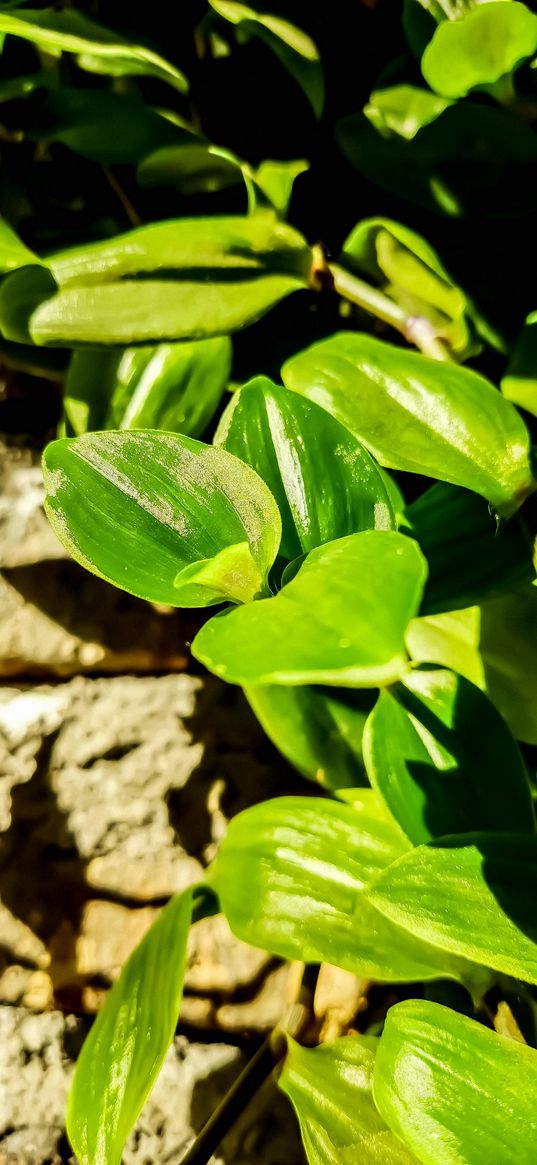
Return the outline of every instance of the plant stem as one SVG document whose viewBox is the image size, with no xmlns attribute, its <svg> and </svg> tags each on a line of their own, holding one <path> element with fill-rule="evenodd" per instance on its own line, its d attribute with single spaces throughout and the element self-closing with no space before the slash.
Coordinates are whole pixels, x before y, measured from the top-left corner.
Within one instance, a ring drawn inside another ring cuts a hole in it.
<svg viewBox="0 0 537 1165">
<path fill-rule="evenodd" d="M 308 1025 L 313 1009 L 313 1003 L 320 967 L 316 965 L 306 965 L 297 999 L 291 1006 L 285 1020 L 275 1028 L 250 1060 L 203 1128 L 179 1165 L 206 1165 L 217 1148 L 246 1106 L 283 1058 L 287 1049 L 286 1034 L 298 1037 Z"/>
<path fill-rule="evenodd" d="M 332 277 L 334 290 L 344 298 L 357 305 L 396 329 L 411 343 L 417 347 L 426 355 L 437 360 L 450 361 L 451 357 L 448 348 L 437 336 L 433 327 L 425 318 L 417 316 L 408 316 L 400 306 L 379 290 L 337 264 L 331 263 L 327 265 Z"/>
</svg>

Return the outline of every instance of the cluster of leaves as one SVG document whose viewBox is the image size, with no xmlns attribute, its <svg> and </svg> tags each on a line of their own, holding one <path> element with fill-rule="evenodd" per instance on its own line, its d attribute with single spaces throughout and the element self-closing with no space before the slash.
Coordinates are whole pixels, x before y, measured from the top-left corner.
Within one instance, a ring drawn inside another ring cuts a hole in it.
<svg viewBox="0 0 537 1165">
<path fill-rule="evenodd" d="M 81 1165 L 119 1165 L 123 1145 L 161 1066 L 177 1022 L 189 925 L 221 909 L 237 937 L 284 958 L 339 966 L 379 983 L 411 985 L 378 1028 L 306 1049 L 287 1034 L 279 1084 L 297 1111 L 310 1164 L 467 1165 L 533 1161 L 536 1113 L 537 845 L 533 804 L 537 734 L 537 591 L 535 587 L 533 419 L 537 414 L 537 306 L 519 272 L 533 257 L 532 217 L 537 177 L 537 17 L 520 0 L 406 0 L 403 6 L 348 3 L 348 21 L 328 30 L 319 5 L 193 0 L 176 12 L 156 1 L 139 19 L 115 0 L 100 25 L 97 4 L 31 9 L 16 2 L 0 6 L 6 180 L 2 192 L 0 318 L 2 358 L 39 376 L 64 377 L 63 435 L 45 450 L 48 518 L 74 558 L 98 575 L 146 600 L 178 607 L 212 608 L 192 643 L 193 656 L 218 676 L 241 686 L 270 738 L 298 770 L 318 786 L 315 797 L 279 797 L 235 817 L 205 883 L 171 900 L 126 966 L 82 1051 L 70 1097 L 69 1134 Z"/>
</svg>

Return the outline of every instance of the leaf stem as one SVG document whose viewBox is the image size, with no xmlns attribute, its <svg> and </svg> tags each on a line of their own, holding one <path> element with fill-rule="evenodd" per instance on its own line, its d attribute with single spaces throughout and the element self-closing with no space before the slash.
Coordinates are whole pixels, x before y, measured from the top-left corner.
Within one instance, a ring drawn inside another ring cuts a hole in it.
<svg viewBox="0 0 537 1165">
<path fill-rule="evenodd" d="M 420 349 L 422 353 L 434 359 L 446 362 L 452 359 L 447 347 L 437 336 L 433 327 L 424 317 L 408 315 L 400 306 L 379 290 L 338 264 L 329 263 L 328 268 L 332 277 L 334 290 L 341 296 L 398 330 L 406 340 Z"/>
<path fill-rule="evenodd" d="M 320 967 L 316 965 L 306 965 L 297 999 L 291 1006 L 287 1016 L 265 1040 L 247 1064 L 217 1108 L 213 1113 L 181 1161 L 179 1165 L 206 1165 L 225 1136 L 230 1130 L 247 1105 L 283 1058 L 287 1048 L 286 1035 L 299 1036 L 309 1025 L 313 1008 L 313 1003 Z"/>
</svg>

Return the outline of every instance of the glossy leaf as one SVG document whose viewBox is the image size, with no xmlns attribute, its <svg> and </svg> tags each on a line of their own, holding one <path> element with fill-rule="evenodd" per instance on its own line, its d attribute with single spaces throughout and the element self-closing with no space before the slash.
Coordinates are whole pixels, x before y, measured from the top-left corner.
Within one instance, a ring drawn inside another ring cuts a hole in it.
<svg viewBox="0 0 537 1165">
<path fill-rule="evenodd" d="M 408 670 L 404 636 L 409 620 L 418 607 L 425 577 L 425 565 L 417 545 L 396 532 L 368 531 L 343 538 L 312 551 L 294 578 L 276 596 L 239 611 L 229 611 L 208 622 L 196 635 L 192 648 L 194 656 L 217 674 L 231 683 L 320 684 L 369 687 L 392 682 Z"/>
<path fill-rule="evenodd" d="M 35 255 L 24 245 L 15 232 L 4 219 L 0 217 L 0 274 L 29 264 L 33 264 L 37 262 Z"/>
<path fill-rule="evenodd" d="M 232 820 L 209 877 L 233 932 L 246 942 L 286 958 L 314 962 L 325 961 L 358 974 L 382 980 L 403 981 L 457 975 L 461 969 L 431 947 L 417 942 L 386 922 L 381 913 L 366 905 L 362 892 L 372 876 L 405 850 L 408 845 L 372 790 L 363 790 L 352 806 L 325 799 L 288 797 L 269 801 L 246 810 Z"/>
<path fill-rule="evenodd" d="M 461 19 L 445 21 L 439 24 L 422 58 L 421 65 L 425 79 L 432 89 L 443 96 L 454 98 L 464 96 L 473 89 L 492 86 L 537 51 L 537 16 L 518 0 L 489 0 L 488 3 L 476 5 L 464 14 Z"/>
<path fill-rule="evenodd" d="M 503 833 L 476 833 L 458 837 L 449 837 L 434 845 L 422 846 L 405 855 L 380 874 L 367 890 L 367 898 L 386 918 L 409 931 L 413 935 L 446 951 L 533 984 L 537 984 L 537 922 L 535 912 L 537 888 L 537 836 Z"/>
<path fill-rule="evenodd" d="M 81 350 L 73 354 L 67 375 L 64 392 L 64 408 L 74 436 L 96 429 L 128 429 L 149 428 L 182 433 L 196 438 L 202 434 L 217 408 L 228 379 L 231 363 L 231 345 L 227 336 L 205 341 L 114 350 Z"/>
<path fill-rule="evenodd" d="M 373 1090 L 377 1108 L 393 1130 L 425 1165 L 482 1165 L 486 1160 L 498 1165 L 532 1165 L 537 1131 L 537 1051 L 491 1031 L 475 1021 L 436 1003 L 416 999 L 403 1001 L 389 1010 L 374 1065 Z"/>
<path fill-rule="evenodd" d="M 389 529 L 394 527 L 395 521 L 387 491 L 379 470 L 370 455 L 346 429 L 323 409 L 262 377 L 257 377 L 234 394 L 222 418 L 214 442 L 252 466 L 269 487 L 279 506 L 283 527 L 281 553 L 290 560 L 327 542 L 366 529 Z M 319 475 L 320 463 L 324 471 Z"/>
<path fill-rule="evenodd" d="M 175 606 L 206 606 L 226 600 L 246 601 L 265 588 L 267 572 L 277 552 L 281 523 L 273 497 L 255 473 L 229 454 L 183 436 L 140 430 L 129 432 L 97 433 L 51 443 L 44 452 L 47 515 L 60 539 L 76 560 L 99 576 L 140 597 Z"/>
<path fill-rule="evenodd" d="M 149 275 L 182 278 L 192 283 L 197 272 L 210 273 L 211 278 L 251 278 L 256 274 L 287 274 L 306 279 L 312 255 L 301 235 L 291 227 L 279 222 L 272 213 L 266 212 L 253 217 L 233 216 L 173 219 L 140 227 L 101 242 L 82 245 L 50 255 L 46 262 L 60 288 L 97 284 Z"/>
<path fill-rule="evenodd" d="M 126 1139 L 139 1114 L 159 1072 L 174 1035 L 182 997 L 187 941 L 192 911 L 192 891 L 186 891 L 183 895 L 172 898 L 128 960 L 119 979 L 114 985 L 85 1042 L 77 1064 L 69 1098 L 67 1125 L 69 1138 L 81 1165 L 119 1165 Z"/>
<path fill-rule="evenodd" d="M 531 581 L 533 573 L 527 540 L 518 521 L 497 522 L 484 499 L 468 490 L 444 483 L 436 483 L 406 509 L 403 525 L 418 542 L 427 560 L 429 571 L 421 610 L 424 615 L 431 615 L 472 605 L 497 594 L 502 594 L 522 582 Z"/>
<path fill-rule="evenodd" d="M 182 73 L 150 48 L 121 40 L 114 32 L 90 19 L 74 8 L 57 11 L 53 8 L 45 9 L 0 13 L 0 34 L 10 34 L 30 41 L 44 51 L 51 53 L 67 52 L 76 54 L 79 66 L 94 73 L 104 73 L 114 76 L 149 75 L 168 82 L 183 93 L 188 87 L 186 79 Z"/>
<path fill-rule="evenodd" d="M 205 275 L 197 281 L 153 280 L 124 280 L 98 285 L 72 287 L 58 293 L 39 306 L 30 317 L 30 333 L 34 343 L 58 345 L 98 344 L 127 345 L 137 342 L 148 343 L 164 340 L 202 339 L 229 333 L 253 323 L 287 295 L 304 287 L 303 280 L 291 275 L 263 275 L 254 279 L 232 279 L 210 282 Z"/>
<path fill-rule="evenodd" d="M 316 116 L 320 118 L 324 103 L 324 80 L 317 47 L 310 37 L 290 21 L 278 14 L 265 11 L 264 5 L 256 0 L 249 0 L 248 4 L 240 0 L 209 0 L 212 8 L 223 18 L 233 24 L 241 26 L 246 32 L 265 41 L 303 90 L 311 105 Z"/>
<path fill-rule="evenodd" d="M 286 218 L 295 180 L 309 168 L 309 163 L 305 158 L 296 160 L 286 161 L 265 160 L 253 173 L 253 183 L 255 188 L 252 209 L 256 207 L 257 199 L 255 192 L 261 191 L 280 218 Z"/>
<path fill-rule="evenodd" d="M 485 829 L 530 833 L 535 829 L 530 787 L 522 757 L 505 723 L 489 699 L 475 686 L 454 672 L 440 670 L 414 670 L 400 683 L 382 692 L 366 726 L 364 737 L 364 757 L 369 778 L 410 840 L 416 845 L 444 835 Z"/>
<path fill-rule="evenodd" d="M 202 192 L 215 192 L 243 183 L 243 176 L 239 160 L 226 150 L 222 150 L 206 142 L 192 138 L 180 144 L 164 146 L 147 154 L 138 167 L 138 180 L 141 186 L 147 188 L 162 186 L 170 186 L 186 195 Z"/>
<path fill-rule="evenodd" d="M 504 515 L 512 514 L 535 487 L 529 461 L 529 435 L 518 413 L 484 377 L 470 370 L 432 360 L 359 333 L 338 333 L 291 358 L 284 366 L 282 373 L 286 386 L 323 406 L 352 431 L 384 466 L 424 474 L 471 489 L 481 494 Z"/>
<path fill-rule="evenodd" d="M 362 756 L 362 736 L 367 717 L 374 700 L 373 694 L 362 689 L 316 687 L 308 685 L 289 687 L 267 684 L 246 686 L 245 693 L 249 702 L 267 735 L 288 760 L 306 777 L 330 789 L 352 788 L 367 783 Z"/>
<path fill-rule="evenodd" d="M 528 316 L 516 343 L 506 372 L 501 382 L 501 389 L 504 396 L 518 406 L 537 416 L 537 313 L 533 312 Z"/>
<path fill-rule="evenodd" d="M 516 739 L 537 745 L 537 676 L 535 666 L 537 646 L 537 589 L 531 584 L 501 596 L 489 599 L 480 605 L 442 615 L 429 616 L 413 620 L 407 631 L 407 643 L 411 656 L 416 662 L 437 663 L 459 672 L 486 691 L 504 717 Z"/>
<path fill-rule="evenodd" d="M 373 1099 L 373 1072 L 378 1041 L 375 1037 L 351 1035 L 314 1048 L 303 1047 L 289 1038 L 283 1069 L 278 1079 L 278 1087 L 289 1097 L 297 1115 L 309 1165 L 353 1165 L 357 1161 L 364 1165 L 415 1165 L 416 1159 L 401 1143 L 381 1117 Z"/>
</svg>

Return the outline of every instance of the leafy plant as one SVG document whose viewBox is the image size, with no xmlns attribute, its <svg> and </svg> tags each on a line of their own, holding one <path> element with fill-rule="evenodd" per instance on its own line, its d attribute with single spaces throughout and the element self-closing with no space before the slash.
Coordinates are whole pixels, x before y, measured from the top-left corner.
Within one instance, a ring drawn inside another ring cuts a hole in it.
<svg viewBox="0 0 537 1165">
<path fill-rule="evenodd" d="M 234 819 L 203 884 L 170 901 L 123 970 L 81 1053 L 69 1102 L 68 1132 L 81 1165 L 116 1165 L 172 1038 L 179 1009 L 188 928 L 206 914 L 222 911 L 240 939 L 306 965 L 298 1005 L 259 1051 L 187 1156 L 189 1165 L 207 1161 L 240 1107 L 272 1069 L 296 1112 L 310 1164 L 505 1165 L 534 1160 L 537 1059 L 535 1004 L 537 965 L 535 790 L 537 615 L 534 441 L 537 394 L 534 293 L 519 271 L 535 265 L 534 201 L 537 178 L 537 17 L 520 1 L 406 0 L 401 17 L 389 5 L 351 3 L 330 29 L 316 5 L 192 0 L 171 16 L 165 3 L 124 24 L 122 4 L 110 3 L 106 28 L 79 6 L 36 10 L 4 4 L 0 28 L 5 37 L 0 85 L 9 183 L 0 201 L 0 323 L 3 359 L 39 377 L 63 378 L 64 420 L 44 455 L 48 518 L 66 547 L 86 568 L 144 599 L 177 607 L 209 608 L 192 643 L 192 655 L 216 675 L 242 687 L 271 740 L 312 785 L 312 794 L 255 804 Z M 360 1029 L 319 1047 L 311 1016 L 316 970 L 325 961 L 384 986 L 360 1018 Z M 69 181 L 61 215 L 51 192 Z M 29 190 L 27 152 L 40 202 Z"/>
</svg>

